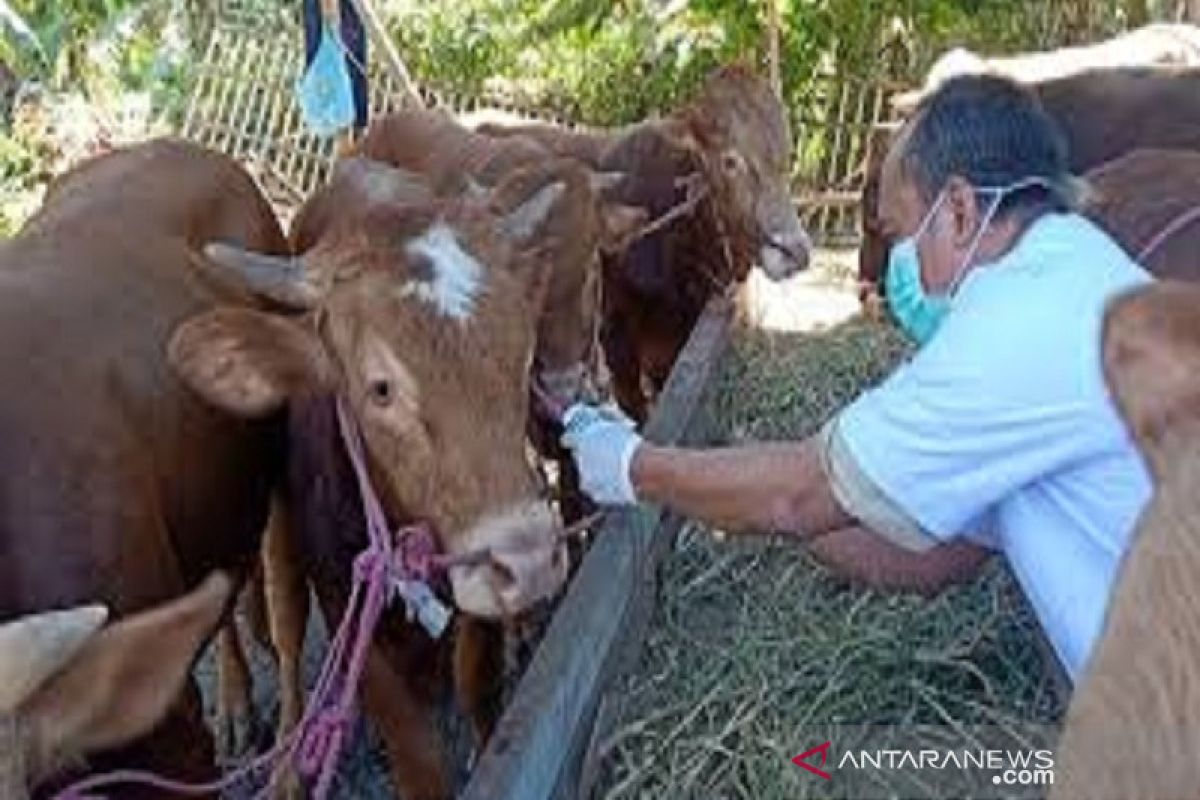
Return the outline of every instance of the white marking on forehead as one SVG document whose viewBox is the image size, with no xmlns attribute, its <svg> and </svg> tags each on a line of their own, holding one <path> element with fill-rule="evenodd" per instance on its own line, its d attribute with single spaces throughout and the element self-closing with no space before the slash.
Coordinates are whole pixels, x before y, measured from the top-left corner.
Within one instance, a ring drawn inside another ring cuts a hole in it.
<svg viewBox="0 0 1200 800">
<path fill-rule="evenodd" d="M 484 269 L 476 259 L 462 248 L 450 227 L 440 222 L 430 227 L 422 236 L 409 243 L 405 249 L 410 255 L 423 257 L 431 263 L 434 273 L 431 280 L 410 280 L 401 290 L 403 296 L 414 296 L 434 306 L 442 315 L 461 320 L 469 319 L 474 310 L 476 298 L 483 289 Z"/>
</svg>

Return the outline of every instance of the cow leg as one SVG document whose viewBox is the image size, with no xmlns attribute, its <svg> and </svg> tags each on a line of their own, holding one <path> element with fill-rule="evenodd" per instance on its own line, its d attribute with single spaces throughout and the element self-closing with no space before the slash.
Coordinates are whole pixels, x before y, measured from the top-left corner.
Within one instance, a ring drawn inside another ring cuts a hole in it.
<svg viewBox="0 0 1200 800">
<path fill-rule="evenodd" d="M 641 363 L 635 343 L 627 324 L 622 318 L 610 318 L 605 321 L 603 333 L 603 346 L 611 377 L 613 393 L 618 405 L 639 425 L 644 422 L 647 414 L 647 400 L 642 387 Z"/>
<path fill-rule="evenodd" d="M 271 647 L 263 574 L 263 560 L 260 556 L 239 597 L 238 610 L 245 625 L 259 645 L 265 648 Z"/>
<path fill-rule="evenodd" d="M 277 498 L 273 503 L 262 551 L 262 568 L 265 602 L 271 641 L 276 656 L 279 685 L 280 708 L 275 741 L 280 742 L 298 723 L 303 712 L 301 662 L 309 609 L 308 596 L 301 563 L 289 524 L 286 505 Z M 280 795 L 288 797 L 302 797 L 303 791 L 297 775 L 290 770 L 283 778 Z"/>
<path fill-rule="evenodd" d="M 558 490 L 562 520 L 565 525 L 570 525 L 582 519 L 595 510 L 595 506 L 588 499 L 580 487 L 580 477 L 573 456 L 563 448 L 554 456 L 558 467 Z M 573 539 L 568 543 L 569 547 L 574 547 L 578 540 Z"/>
<path fill-rule="evenodd" d="M 445 800 L 452 796 L 444 755 L 431 703 L 421 697 L 410 683 L 409 677 L 395 667 L 385 648 L 375 643 L 370 649 L 362 686 L 363 703 L 383 740 L 387 751 L 394 790 L 408 800 Z M 420 680 L 422 676 L 413 676 L 413 680 Z"/>
<path fill-rule="evenodd" d="M 503 660 L 504 635 L 502 627 L 496 623 L 460 616 L 455 632 L 454 669 L 456 692 L 460 705 L 472 723 L 477 751 L 482 749 L 491 734 L 501 711 L 504 667 Z"/>
<path fill-rule="evenodd" d="M 256 725 L 251 695 L 252 680 L 245 651 L 242 644 L 234 614 L 230 613 L 218 632 L 217 639 L 218 683 L 217 696 L 216 749 L 223 760 L 234 760 L 250 752 Z"/>
</svg>

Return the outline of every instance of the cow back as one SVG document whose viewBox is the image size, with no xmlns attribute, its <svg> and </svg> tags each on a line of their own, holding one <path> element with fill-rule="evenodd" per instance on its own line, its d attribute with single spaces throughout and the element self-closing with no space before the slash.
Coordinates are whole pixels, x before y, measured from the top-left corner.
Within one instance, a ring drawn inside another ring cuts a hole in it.
<svg viewBox="0 0 1200 800">
<path fill-rule="evenodd" d="M 1085 213 L 1112 236 L 1135 258 L 1160 279 L 1200 280 L 1200 263 L 1195 255 L 1200 251 L 1200 152 L 1177 150 L 1137 150 L 1087 173 L 1088 191 Z"/>
<path fill-rule="evenodd" d="M 1035 90 L 1046 110 L 1060 126 L 1067 141 L 1070 170 L 1079 174 L 1137 148 L 1164 148 L 1200 150 L 1200 69 L 1116 69 L 1088 72 L 1035 85 Z"/>
<path fill-rule="evenodd" d="M 0 616 L 7 617 L 51 606 L 103 601 L 122 614 L 175 596 L 215 566 L 235 564 L 253 555 L 266 517 L 270 488 L 282 467 L 282 420 L 238 422 L 207 406 L 172 374 L 166 360 L 166 344 L 174 326 L 202 310 L 237 299 L 200 277 L 190 266 L 204 242 L 221 239 L 268 252 L 282 252 L 284 244 L 277 222 L 250 178 L 229 159 L 182 142 L 162 140 L 110 154 L 87 163 L 54 183 L 44 206 L 15 238 L 0 247 L 0 371 L 7 387 L 0 399 L 0 557 Z"/>
</svg>

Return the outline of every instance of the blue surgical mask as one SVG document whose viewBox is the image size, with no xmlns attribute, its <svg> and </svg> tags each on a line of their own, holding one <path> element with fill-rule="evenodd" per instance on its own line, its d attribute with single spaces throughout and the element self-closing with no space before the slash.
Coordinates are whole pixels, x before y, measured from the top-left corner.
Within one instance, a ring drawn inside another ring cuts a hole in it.
<svg viewBox="0 0 1200 800">
<path fill-rule="evenodd" d="M 886 297 L 890 308 L 902 330 L 921 347 L 932 338 L 949 312 L 953 295 L 960 283 L 986 229 L 1004 197 L 1009 193 L 1034 185 L 1049 186 L 1048 181 L 1039 177 L 1029 177 L 1004 187 L 979 187 L 975 192 L 995 195 L 963 260 L 956 272 L 949 289 L 945 293 L 937 294 L 926 291 L 922 278 L 917 243 L 929 227 L 945 196 L 945 191 L 941 192 L 913 235 L 896 243 L 890 251 L 885 282 Z"/>
</svg>

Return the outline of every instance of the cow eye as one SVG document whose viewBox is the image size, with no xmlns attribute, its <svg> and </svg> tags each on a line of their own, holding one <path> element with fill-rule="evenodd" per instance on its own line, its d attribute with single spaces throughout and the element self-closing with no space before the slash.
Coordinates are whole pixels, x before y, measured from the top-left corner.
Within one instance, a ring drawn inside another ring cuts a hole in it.
<svg viewBox="0 0 1200 800">
<path fill-rule="evenodd" d="M 390 381 L 381 379 L 370 382 L 368 389 L 368 393 L 372 402 L 380 406 L 386 406 L 390 404 L 394 397 L 394 392 L 393 387 Z"/>
<path fill-rule="evenodd" d="M 735 173 L 741 170 L 742 160 L 739 154 L 735 151 L 726 151 L 722 156 L 722 169 L 728 173 Z"/>
</svg>

